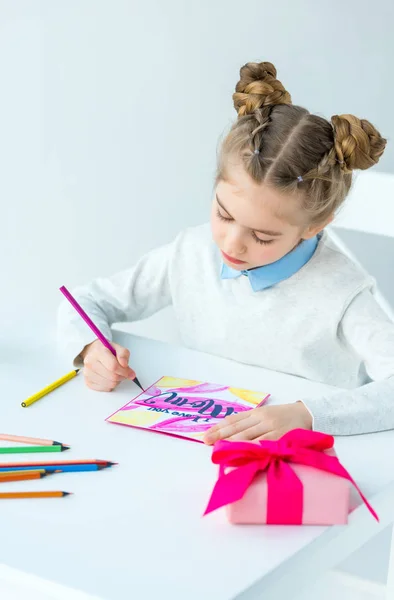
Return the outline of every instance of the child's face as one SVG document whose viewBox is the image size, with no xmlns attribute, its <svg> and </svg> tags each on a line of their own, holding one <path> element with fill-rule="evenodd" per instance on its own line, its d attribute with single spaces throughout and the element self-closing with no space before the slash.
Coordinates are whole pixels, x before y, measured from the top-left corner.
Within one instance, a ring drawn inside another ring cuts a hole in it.
<svg viewBox="0 0 394 600">
<path fill-rule="evenodd" d="M 233 169 L 231 175 L 231 182 L 220 181 L 216 188 L 212 206 L 211 225 L 214 240 L 221 252 L 223 260 L 226 264 L 237 270 L 245 270 L 275 262 L 292 250 L 301 240 L 313 237 L 321 228 L 309 228 L 303 220 L 304 216 L 300 207 L 300 201 L 262 184 L 256 184 L 241 168 Z"/>
</svg>

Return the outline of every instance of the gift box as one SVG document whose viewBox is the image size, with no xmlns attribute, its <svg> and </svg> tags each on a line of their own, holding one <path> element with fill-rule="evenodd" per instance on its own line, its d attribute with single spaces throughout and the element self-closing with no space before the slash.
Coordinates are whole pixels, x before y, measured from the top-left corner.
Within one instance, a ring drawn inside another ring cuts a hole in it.
<svg viewBox="0 0 394 600">
<path fill-rule="evenodd" d="M 319 432 L 297 429 L 286 434 L 277 441 L 241 442 L 223 440 L 216 443 L 213 449 L 212 461 L 219 466 L 219 475 L 204 515 L 225 506 L 230 523 L 246 524 L 330 525 L 347 523 L 350 506 L 350 490 L 353 485 L 371 513 L 378 521 L 378 517 L 349 474 L 339 461 L 334 449 L 334 437 Z"/>
</svg>

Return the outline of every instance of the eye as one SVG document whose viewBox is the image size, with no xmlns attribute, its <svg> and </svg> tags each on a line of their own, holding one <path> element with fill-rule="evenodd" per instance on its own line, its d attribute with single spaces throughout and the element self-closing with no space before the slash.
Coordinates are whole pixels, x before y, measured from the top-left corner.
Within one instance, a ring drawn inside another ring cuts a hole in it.
<svg viewBox="0 0 394 600">
<path fill-rule="evenodd" d="M 226 217 L 221 214 L 218 208 L 216 209 L 216 213 L 219 219 L 226 222 L 232 221 L 234 219 Z"/>
<path fill-rule="evenodd" d="M 272 240 L 263 240 L 257 237 L 255 233 L 253 232 L 252 231 L 252 236 L 256 242 L 263 245 L 267 245 L 272 243 L 274 242 L 273 238 Z"/>
</svg>

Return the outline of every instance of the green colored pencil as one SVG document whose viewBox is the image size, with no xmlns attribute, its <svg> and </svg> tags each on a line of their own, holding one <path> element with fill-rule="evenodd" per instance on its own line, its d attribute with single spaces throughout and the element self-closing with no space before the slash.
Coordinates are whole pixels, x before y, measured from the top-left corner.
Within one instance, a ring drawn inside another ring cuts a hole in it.
<svg viewBox="0 0 394 600">
<path fill-rule="evenodd" d="M 61 452 L 69 449 L 69 446 L 62 445 L 58 445 L 48 446 L 31 446 L 9 447 L 4 447 L 0 448 L 0 454 L 6 454 L 27 453 L 34 453 L 41 452 L 39 453 L 56 452 Z"/>
</svg>

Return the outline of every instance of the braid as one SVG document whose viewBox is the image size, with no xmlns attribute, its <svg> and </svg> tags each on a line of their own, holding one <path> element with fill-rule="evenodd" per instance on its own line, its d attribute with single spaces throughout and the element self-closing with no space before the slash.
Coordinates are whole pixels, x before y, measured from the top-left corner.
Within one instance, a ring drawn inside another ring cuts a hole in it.
<svg viewBox="0 0 394 600">
<path fill-rule="evenodd" d="M 374 126 L 367 120 L 358 118 L 353 115 L 347 114 L 333 116 L 331 120 L 334 131 L 335 141 L 335 149 L 340 163 L 344 172 L 349 173 L 354 169 L 366 169 L 376 164 L 383 153 L 387 140 L 383 138 Z"/>
<path fill-rule="evenodd" d="M 296 197 L 308 214 L 311 223 L 328 221 L 342 203 L 350 189 L 353 169 L 365 169 L 377 163 L 385 149 L 386 141 L 369 121 L 349 115 L 334 115 L 330 121 L 322 117 L 311 114 L 304 108 L 292 104 L 291 96 L 278 79 L 276 69 L 271 62 L 250 62 L 242 66 L 232 99 L 238 118 L 225 138 L 219 152 L 215 183 L 231 179 L 231 164 L 241 163 L 246 172 L 254 182 L 266 184 Z"/>
<path fill-rule="evenodd" d="M 236 90 L 233 96 L 233 103 L 239 117 L 254 113 L 258 109 L 265 107 L 271 107 L 280 104 L 291 104 L 291 97 L 280 81 L 276 79 L 277 71 L 273 64 L 268 62 L 262 62 L 260 63 L 248 63 L 240 68 L 240 79 L 236 85 Z"/>
</svg>

